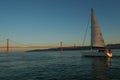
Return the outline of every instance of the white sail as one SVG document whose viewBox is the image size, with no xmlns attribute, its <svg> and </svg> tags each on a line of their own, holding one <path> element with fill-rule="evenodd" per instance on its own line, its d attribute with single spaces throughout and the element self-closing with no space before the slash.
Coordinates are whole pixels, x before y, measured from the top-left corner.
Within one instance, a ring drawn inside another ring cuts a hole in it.
<svg viewBox="0 0 120 80">
<path fill-rule="evenodd" d="M 92 8 L 91 10 L 91 46 L 94 47 L 105 47 L 105 45 L 102 34 L 99 27 L 95 14 Z"/>
</svg>

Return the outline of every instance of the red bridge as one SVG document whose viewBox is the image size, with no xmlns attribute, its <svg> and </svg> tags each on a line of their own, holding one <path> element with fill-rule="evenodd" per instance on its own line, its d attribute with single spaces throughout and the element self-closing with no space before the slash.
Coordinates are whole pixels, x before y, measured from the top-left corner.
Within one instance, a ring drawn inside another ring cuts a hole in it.
<svg viewBox="0 0 120 80">
<path fill-rule="evenodd" d="M 10 44 L 10 40 L 8 39 L 7 38 L 5 45 L 7 46 L 0 46 L 0 48 L 5 48 L 7 53 L 10 52 L 10 49 L 15 48 L 38 48 L 36 49 L 41 48 L 45 48 L 43 49 L 47 48 L 45 49 L 50 48 L 61 48 L 62 51 L 62 48 L 69 47 L 69 48 L 72 47 L 76 47 L 75 43 L 73 46 L 63 46 L 63 42 L 61 41 L 58 45 L 57 43 L 57 47 L 56 45 L 42 46 L 36 46 L 26 45 L 22 43 L 22 46 L 18 46 L 14 45 L 15 46 L 10 45 Z M 11 41 L 12 42 L 17 43 L 19 42 L 13 41 Z M 21 44 L 20 42 L 19 44 Z"/>
</svg>

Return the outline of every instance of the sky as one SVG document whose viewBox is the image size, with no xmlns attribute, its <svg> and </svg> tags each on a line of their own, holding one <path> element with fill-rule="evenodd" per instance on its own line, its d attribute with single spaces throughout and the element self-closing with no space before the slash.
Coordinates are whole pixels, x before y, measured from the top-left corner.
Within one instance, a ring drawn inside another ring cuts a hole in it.
<svg viewBox="0 0 120 80">
<path fill-rule="evenodd" d="M 81 45 L 83 42 L 83 40 L 86 28 L 87 28 L 87 24 L 90 23 L 90 17 L 89 19 L 90 13 L 90 9 L 93 8 L 97 17 L 98 22 L 102 32 L 104 39 L 107 44 L 110 43 L 120 43 L 120 36 L 119 38 L 120 30 L 120 0 L 0 0 L 0 40 L 1 40 L 0 44 L 2 44 L 2 40 L 4 40 L 8 38 L 12 41 L 12 40 L 18 42 L 30 45 L 51 45 L 55 44 L 56 46 L 60 41 L 64 41 L 62 42 L 67 45 L 76 43 L 76 45 Z M 90 31 L 88 31 L 88 36 L 86 39 L 86 43 L 87 45 L 90 41 L 89 39 L 90 35 Z"/>
</svg>

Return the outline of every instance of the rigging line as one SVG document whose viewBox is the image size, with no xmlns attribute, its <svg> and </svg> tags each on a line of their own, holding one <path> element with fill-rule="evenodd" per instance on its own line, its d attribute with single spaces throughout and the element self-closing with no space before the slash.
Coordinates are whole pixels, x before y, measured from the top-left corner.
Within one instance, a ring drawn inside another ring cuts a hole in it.
<svg viewBox="0 0 120 80">
<path fill-rule="evenodd" d="M 89 17 L 86 30 L 84 36 L 82 46 L 84 46 L 87 34 L 89 24 L 90 20 L 90 16 L 92 15 L 89 15 Z"/>
</svg>

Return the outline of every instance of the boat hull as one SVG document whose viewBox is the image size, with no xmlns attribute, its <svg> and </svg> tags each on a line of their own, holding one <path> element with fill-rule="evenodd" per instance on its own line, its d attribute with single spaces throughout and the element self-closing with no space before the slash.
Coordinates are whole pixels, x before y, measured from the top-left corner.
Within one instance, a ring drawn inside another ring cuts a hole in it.
<svg viewBox="0 0 120 80">
<path fill-rule="evenodd" d="M 102 52 L 82 52 L 82 56 L 89 57 L 111 57 L 111 55 L 107 55 L 110 53 L 107 54 Z"/>
</svg>

